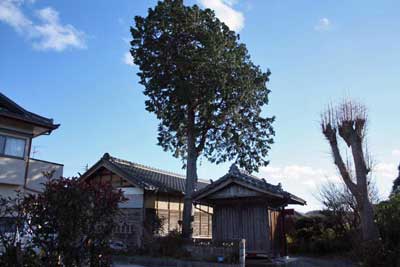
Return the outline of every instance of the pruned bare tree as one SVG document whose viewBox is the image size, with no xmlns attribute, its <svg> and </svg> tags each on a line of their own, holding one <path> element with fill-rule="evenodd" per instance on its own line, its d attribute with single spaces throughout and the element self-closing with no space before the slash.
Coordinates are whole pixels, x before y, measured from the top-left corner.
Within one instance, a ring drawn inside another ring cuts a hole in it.
<svg viewBox="0 0 400 267">
<path fill-rule="evenodd" d="M 357 229 L 360 225 L 360 215 L 356 199 L 347 187 L 343 182 L 335 182 L 328 180 L 320 185 L 317 193 L 315 197 L 323 206 L 323 210 L 329 211 L 338 218 L 339 227 L 345 229 Z M 379 197 L 378 190 L 374 182 L 371 177 L 368 177 L 368 188 L 369 198 L 373 205 L 379 203 Z"/>
<path fill-rule="evenodd" d="M 368 117 L 366 107 L 359 103 L 349 100 L 345 100 L 337 106 L 329 106 L 325 112 L 321 115 L 321 122 L 322 132 L 328 141 L 332 151 L 334 162 L 338 169 L 342 179 L 346 186 L 354 197 L 357 203 L 357 208 L 360 215 L 362 233 L 362 237 L 364 241 L 376 240 L 380 237 L 377 227 L 374 222 L 374 215 L 373 206 L 369 197 L 368 186 L 368 176 L 371 171 L 370 161 L 370 157 L 366 148 L 366 133 Z M 338 137 L 340 137 L 351 151 L 352 159 L 352 164 L 345 163 L 340 150 Z M 349 166 L 355 166 L 351 170 Z"/>
</svg>

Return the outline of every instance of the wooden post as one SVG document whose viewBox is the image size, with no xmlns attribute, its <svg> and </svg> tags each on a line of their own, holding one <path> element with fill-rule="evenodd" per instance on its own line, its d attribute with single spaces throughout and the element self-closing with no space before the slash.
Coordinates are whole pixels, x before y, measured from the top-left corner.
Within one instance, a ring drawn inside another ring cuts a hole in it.
<svg viewBox="0 0 400 267">
<path fill-rule="evenodd" d="M 246 241 L 245 239 L 241 239 L 239 243 L 239 263 L 240 267 L 245 267 L 245 262 L 246 252 L 245 245 Z"/>
</svg>

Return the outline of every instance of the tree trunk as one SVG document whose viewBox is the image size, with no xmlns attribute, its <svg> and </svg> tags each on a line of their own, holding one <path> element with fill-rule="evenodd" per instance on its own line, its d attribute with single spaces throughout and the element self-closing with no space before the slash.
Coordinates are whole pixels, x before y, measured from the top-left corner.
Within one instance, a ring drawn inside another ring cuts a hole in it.
<svg viewBox="0 0 400 267">
<path fill-rule="evenodd" d="M 374 215 L 373 206 L 370 201 L 369 199 L 364 197 L 362 203 L 359 204 L 360 208 L 359 209 L 361 221 L 361 225 L 362 231 L 363 241 L 369 241 L 378 240 L 379 238 L 379 232 L 377 227 L 374 221 Z"/>
<path fill-rule="evenodd" d="M 184 204 L 183 215 L 182 234 L 183 238 L 191 238 L 192 234 L 192 229 L 191 225 L 192 219 L 192 197 L 195 187 L 197 180 L 197 154 L 195 141 L 194 130 L 194 113 L 191 109 L 188 114 L 187 145 L 187 153 L 186 180 L 185 189 Z"/>
<path fill-rule="evenodd" d="M 361 223 L 363 241 L 379 240 L 379 232 L 377 227 L 374 221 L 374 214 L 373 207 L 369 198 L 368 187 L 368 181 L 367 177 L 369 171 L 366 164 L 362 144 L 362 140 L 359 138 L 353 138 L 351 146 L 355 169 L 356 171 L 357 188 L 358 194 L 356 198 L 359 208 Z"/>
<path fill-rule="evenodd" d="M 336 139 L 336 136 L 332 135 L 332 136 L 327 135 L 331 147 L 334 160 L 343 180 L 350 191 L 357 201 L 357 208 L 359 212 L 362 231 L 362 237 L 363 241 L 375 240 L 379 239 L 379 233 L 377 227 L 374 222 L 374 216 L 373 207 L 368 196 L 368 183 L 367 178 L 368 172 L 363 154 L 362 143 L 360 140 L 352 139 L 351 146 L 356 174 L 356 184 L 352 181 L 348 170 L 342 159 Z"/>
</svg>

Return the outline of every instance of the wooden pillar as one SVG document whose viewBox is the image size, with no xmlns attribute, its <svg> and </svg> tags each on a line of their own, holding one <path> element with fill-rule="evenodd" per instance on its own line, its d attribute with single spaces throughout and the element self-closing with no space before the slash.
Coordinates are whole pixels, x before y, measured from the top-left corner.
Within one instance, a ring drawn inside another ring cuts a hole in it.
<svg viewBox="0 0 400 267">
<path fill-rule="evenodd" d="M 287 250 L 286 229 L 285 231 L 285 212 L 283 207 L 280 213 L 281 219 L 281 236 L 282 240 L 281 247 L 281 253 L 280 253 L 282 257 L 283 257 L 288 255 Z"/>
<path fill-rule="evenodd" d="M 201 219 L 202 215 L 201 204 L 200 206 L 200 210 L 198 211 L 199 213 L 199 236 L 201 236 L 202 220 Z"/>
<path fill-rule="evenodd" d="M 170 196 L 168 196 L 168 206 L 167 204 L 168 212 L 168 233 L 171 229 L 170 228 L 171 221 L 170 220 Z"/>
<path fill-rule="evenodd" d="M 246 241 L 245 239 L 241 239 L 239 245 L 239 266 L 241 267 L 245 267 L 246 250 L 246 244 L 245 246 Z"/>
<path fill-rule="evenodd" d="M 210 218 L 211 214 L 210 216 L 209 206 L 207 206 L 207 235 L 210 236 Z"/>
</svg>

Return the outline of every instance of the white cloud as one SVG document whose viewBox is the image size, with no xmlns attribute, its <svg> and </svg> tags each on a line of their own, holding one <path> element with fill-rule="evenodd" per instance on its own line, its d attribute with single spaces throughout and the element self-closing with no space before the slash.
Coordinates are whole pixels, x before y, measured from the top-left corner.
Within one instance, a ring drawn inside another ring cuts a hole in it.
<svg viewBox="0 0 400 267">
<path fill-rule="evenodd" d="M 210 9 L 214 10 L 217 17 L 222 21 L 232 30 L 238 32 L 244 27 L 244 21 L 245 21 L 243 13 L 238 11 L 233 8 L 237 1 L 233 0 L 198 0 L 201 4 L 203 6 Z"/>
<path fill-rule="evenodd" d="M 4 21 L 3 22 L 8 24 L 12 27 L 18 32 L 22 32 L 23 30 L 24 29 L 32 26 L 32 22 L 24 15 L 20 9 L 20 5 L 24 2 L 20 1 L 6 0 L 1 0 L 0 3 L 0 21 Z"/>
<path fill-rule="evenodd" d="M 377 178 L 378 179 L 383 179 L 388 178 L 394 180 L 397 174 L 397 167 L 395 164 L 391 163 L 380 163 L 373 167 L 372 172 L 373 176 Z"/>
<path fill-rule="evenodd" d="M 398 169 L 396 164 L 394 163 L 379 163 L 372 168 L 372 177 L 378 188 L 379 194 L 382 199 L 383 199 L 387 198 L 390 193 L 393 182 L 393 181 L 398 175 Z"/>
<path fill-rule="evenodd" d="M 340 177 L 322 169 L 306 166 L 293 164 L 285 166 L 277 167 L 268 166 L 260 169 L 259 177 L 264 177 L 270 183 L 274 184 L 281 183 L 284 190 L 304 199 L 308 202 L 306 206 L 293 206 L 296 210 L 305 212 L 311 210 L 320 209 L 321 205 L 315 197 L 318 191 L 319 186 L 327 181 L 331 181 L 337 183 L 341 182 Z"/>
<path fill-rule="evenodd" d="M 286 180 L 292 182 L 294 182 L 298 185 L 305 185 L 314 187 L 320 183 L 327 180 L 338 181 L 340 180 L 338 176 L 331 174 L 324 170 L 320 169 L 316 169 L 309 166 L 293 165 L 289 165 L 282 167 L 276 167 L 276 168 L 268 166 L 261 169 L 261 174 L 266 177 L 266 179 Z"/>
<path fill-rule="evenodd" d="M 280 166 L 276 167 L 272 166 L 262 167 L 258 175 L 257 176 L 266 178 L 265 179 L 270 183 L 274 184 L 281 183 L 284 190 L 285 190 L 307 200 L 307 206 L 303 207 L 298 206 L 294 206 L 295 210 L 303 211 L 312 210 L 321 208 L 321 205 L 315 196 L 318 194 L 319 187 L 327 181 L 331 181 L 335 183 L 342 183 L 342 179 L 338 174 L 334 165 L 330 166 L 333 168 L 328 170 L 320 168 L 316 168 L 309 166 L 300 165 L 292 164 L 294 165 Z M 388 196 L 391 190 L 393 180 L 398 176 L 398 169 L 395 162 L 384 162 L 376 164 L 373 168 L 372 173 L 373 181 L 376 183 L 379 195 L 381 199 L 386 199 Z"/>
<path fill-rule="evenodd" d="M 62 25 L 59 20 L 59 15 L 57 11 L 50 7 L 48 7 L 38 11 L 37 14 L 40 19 L 43 23 L 35 26 L 36 31 L 39 33 L 40 37 L 38 41 L 34 43 L 34 47 L 42 50 L 51 49 L 58 51 L 61 51 L 68 47 L 85 48 L 86 46 L 84 40 L 84 33 L 78 30 L 70 24 Z"/>
<path fill-rule="evenodd" d="M 323 19 L 322 17 L 314 27 L 315 30 L 318 31 L 326 31 L 330 29 L 332 25 L 330 20 L 328 18 L 324 17 Z"/>
<path fill-rule="evenodd" d="M 134 65 L 133 60 L 133 59 L 130 52 L 126 52 L 123 57 L 123 62 L 128 65 L 131 66 L 133 66 Z"/>
<path fill-rule="evenodd" d="M 396 149 L 392 151 L 392 155 L 396 157 L 399 157 L 400 155 L 400 149 Z"/>
<path fill-rule="evenodd" d="M 73 26 L 69 24 L 62 24 L 59 18 L 59 14 L 55 9 L 48 7 L 34 11 L 39 21 L 35 22 L 22 12 L 22 6 L 27 2 L 32 3 L 35 1 L 11 0 L 0 0 L 0 21 L 1 21 L 9 25 L 20 34 L 25 36 L 33 42 L 33 48 L 41 50 L 49 50 L 62 51 L 69 47 L 80 48 L 86 48 L 84 32 L 78 30 Z"/>
</svg>

